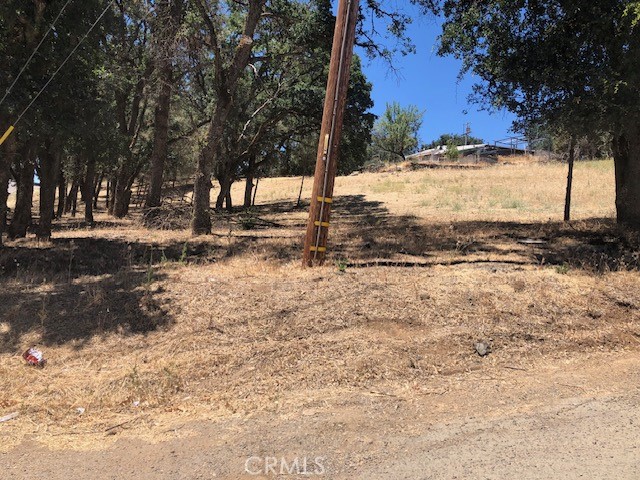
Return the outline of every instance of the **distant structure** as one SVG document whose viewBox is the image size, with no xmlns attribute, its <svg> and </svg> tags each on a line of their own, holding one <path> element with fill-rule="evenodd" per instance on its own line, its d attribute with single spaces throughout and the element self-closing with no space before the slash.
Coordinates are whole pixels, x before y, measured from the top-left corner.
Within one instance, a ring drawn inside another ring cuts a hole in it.
<svg viewBox="0 0 640 480">
<path fill-rule="evenodd" d="M 531 150 L 519 148 L 515 145 L 505 146 L 497 144 L 493 145 L 485 144 L 470 145 L 458 146 L 459 158 L 454 162 L 459 163 L 498 163 L 498 156 L 514 156 L 530 154 Z M 407 156 L 406 160 L 413 162 L 431 162 L 436 163 L 449 161 L 446 155 L 447 151 L 447 146 L 438 146 L 438 147 L 426 150 Z"/>
</svg>

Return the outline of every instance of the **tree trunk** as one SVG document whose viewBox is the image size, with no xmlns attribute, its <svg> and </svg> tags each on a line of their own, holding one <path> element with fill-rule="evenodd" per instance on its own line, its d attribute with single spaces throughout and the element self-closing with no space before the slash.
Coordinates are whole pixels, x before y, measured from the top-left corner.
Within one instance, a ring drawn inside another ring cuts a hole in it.
<svg viewBox="0 0 640 480">
<path fill-rule="evenodd" d="M 19 163 L 18 168 L 16 203 L 8 233 L 9 238 L 20 238 L 25 237 L 28 229 L 32 221 L 32 205 L 34 185 L 34 180 L 35 158 L 36 151 L 35 146 L 29 142 L 23 147 L 22 157 Z"/>
<path fill-rule="evenodd" d="M 71 207 L 71 215 L 74 219 L 75 218 L 77 213 L 77 207 L 78 193 L 80 189 L 82 184 L 82 180 L 81 179 L 78 183 L 78 189 L 77 187 L 74 195 L 73 195 Z"/>
<path fill-rule="evenodd" d="M 115 186 L 115 179 L 112 178 L 110 181 L 109 179 L 107 183 L 106 194 L 106 206 L 108 213 L 112 215 L 113 213 L 113 201 Z"/>
<path fill-rule="evenodd" d="M 260 177 L 256 177 L 256 182 L 253 194 L 252 202 L 252 206 L 255 206 L 256 202 L 256 198 L 259 184 L 260 180 Z"/>
<path fill-rule="evenodd" d="M 227 210 L 231 210 L 232 208 L 231 194 L 232 180 L 226 175 L 222 175 L 218 180 L 220 187 L 220 191 L 217 198 L 216 203 L 216 210 L 220 211 L 226 206 Z"/>
<path fill-rule="evenodd" d="M 95 189 L 93 195 L 93 208 L 94 210 L 98 208 L 98 204 L 99 196 L 100 194 L 104 177 L 103 173 L 97 177 L 97 178 L 95 182 Z"/>
<path fill-rule="evenodd" d="M 158 80 L 161 84 L 155 112 L 154 141 L 151 157 L 151 174 L 149 190 L 145 204 L 146 208 L 157 207 L 161 204 L 164 167 L 168 153 L 168 139 L 171 97 L 173 85 L 173 67 L 172 63 L 175 53 L 174 40 L 184 17 L 185 7 L 185 0 L 172 0 L 157 3 L 157 14 L 154 32 L 155 43 L 154 44 L 155 68 L 158 73 Z"/>
<path fill-rule="evenodd" d="M 112 202 L 113 202 L 113 216 L 117 218 L 123 218 L 128 214 L 131 195 L 131 189 L 129 185 L 129 180 L 127 177 L 126 172 L 121 171 L 116 179 Z"/>
<path fill-rule="evenodd" d="M 226 191 L 225 198 L 226 204 L 226 208 L 230 213 L 233 209 L 233 207 L 231 193 L 231 183 L 230 183 Z"/>
<path fill-rule="evenodd" d="M 96 170 L 96 161 L 94 157 L 91 157 L 87 163 L 85 178 L 81 189 L 82 193 L 82 197 L 85 207 L 84 217 L 87 225 L 92 226 L 94 225 L 93 210 L 95 190 L 94 182 L 96 181 L 95 168 Z"/>
<path fill-rule="evenodd" d="M 11 177 L 10 166 L 15 157 L 16 147 L 15 137 L 14 137 L 7 140 L 0 149 L 0 246 L 2 246 L 3 240 L 2 236 L 6 228 L 7 222 L 7 210 L 8 188 L 8 184 Z"/>
<path fill-rule="evenodd" d="M 569 153 L 568 160 L 568 171 L 566 191 L 565 202 L 564 217 L 564 221 L 569 222 L 571 218 L 571 209 L 572 189 L 573 177 L 575 158 L 575 154 L 576 140 L 574 135 L 572 135 L 570 141 Z"/>
<path fill-rule="evenodd" d="M 159 80 L 161 84 L 160 90 L 155 111 L 154 142 L 151 157 L 150 186 L 145 205 L 145 208 L 159 207 L 161 203 L 164 167 L 168 153 L 168 140 L 171 96 L 172 90 L 172 66 L 170 58 L 169 59 L 164 51 L 158 60 Z"/>
<path fill-rule="evenodd" d="M 220 193 L 219 191 L 216 201 L 216 211 L 220 211 L 224 208 L 224 204 L 226 193 L 221 187 Z"/>
<path fill-rule="evenodd" d="M 640 124 L 636 127 L 630 128 L 614 136 L 613 145 L 613 151 L 615 167 L 617 220 L 620 224 L 640 231 Z"/>
<path fill-rule="evenodd" d="M 65 202 L 67 194 L 67 184 L 65 176 L 61 165 L 58 180 L 58 202 L 56 214 L 56 218 L 61 218 L 64 213 Z"/>
<path fill-rule="evenodd" d="M 7 219 L 7 209 L 8 189 L 8 185 L 10 178 L 10 171 L 8 167 L 5 163 L 6 159 L 4 157 L 0 162 L 0 246 L 2 246 L 3 242 L 2 236 L 6 227 Z"/>
<path fill-rule="evenodd" d="M 250 62 L 253 45 L 253 36 L 263 14 L 263 10 L 266 0 L 249 0 L 248 5 L 248 10 L 244 23 L 243 32 L 234 51 L 233 57 L 226 68 L 219 54 L 214 58 L 214 82 L 216 86 L 216 104 L 207 134 L 206 145 L 202 148 L 198 161 L 194 184 L 192 234 L 211 233 L 210 204 L 211 174 L 212 168 L 220 159 L 220 146 L 223 136 L 225 124 L 231 110 L 235 93 L 242 74 Z M 194 1 L 203 18 L 210 19 L 204 4 Z M 212 36 L 220 35 L 214 25 L 208 25 Z"/>
<path fill-rule="evenodd" d="M 243 204 L 244 208 L 250 208 L 252 205 L 252 195 L 254 186 L 253 182 L 255 175 L 256 168 L 255 165 L 255 155 L 250 155 L 248 161 L 248 165 L 246 171 L 246 180 L 245 187 L 244 200 Z"/>
<path fill-rule="evenodd" d="M 113 204 L 113 216 L 117 218 L 124 218 L 128 213 L 129 207 L 129 203 L 131 196 L 131 190 L 127 189 L 119 180 L 116 184 L 116 188 L 114 193 Z"/>
<path fill-rule="evenodd" d="M 299 195 L 297 200 L 296 207 L 300 207 L 301 203 L 302 195 L 304 186 L 304 182 L 305 178 L 303 174 L 301 181 L 301 184 L 299 192 Z"/>
<path fill-rule="evenodd" d="M 250 208 L 252 205 L 252 195 L 254 186 L 253 181 L 253 173 L 247 173 L 245 184 L 244 202 L 243 203 L 244 208 Z"/>
<path fill-rule="evenodd" d="M 80 180 L 78 178 L 74 178 L 70 189 L 65 200 L 64 213 L 69 213 L 72 211 L 74 200 L 77 196 L 79 185 Z"/>
<path fill-rule="evenodd" d="M 36 234 L 38 239 L 48 239 L 51 237 L 57 179 L 60 166 L 60 154 L 55 149 L 53 142 L 48 141 L 40 156 L 40 218 Z"/>
<path fill-rule="evenodd" d="M 196 235 L 207 234 L 211 233 L 210 199 L 211 181 L 211 169 L 210 148 L 206 147 L 202 149 L 198 158 L 196 174 L 194 182 L 193 207 L 192 234 Z"/>
</svg>

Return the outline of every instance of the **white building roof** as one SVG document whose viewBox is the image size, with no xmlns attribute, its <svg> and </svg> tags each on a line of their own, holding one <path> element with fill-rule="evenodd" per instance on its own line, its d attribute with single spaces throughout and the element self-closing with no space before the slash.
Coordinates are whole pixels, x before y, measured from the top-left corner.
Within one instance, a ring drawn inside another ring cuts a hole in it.
<svg viewBox="0 0 640 480">
<path fill-rule="evenodd" d="M 442 145 L 435 148 L 426 150 L 409 155 L 405 158 L 409 159 L 418 158 L 422 157 L 443 155 L 447 150 L 447 145 Z M 461 153 L 478 149 L 484 148 L 488 146 L 488 144 L 476 144 L 472 145 L 457 146 L 457 150 Z"/>
</svg>

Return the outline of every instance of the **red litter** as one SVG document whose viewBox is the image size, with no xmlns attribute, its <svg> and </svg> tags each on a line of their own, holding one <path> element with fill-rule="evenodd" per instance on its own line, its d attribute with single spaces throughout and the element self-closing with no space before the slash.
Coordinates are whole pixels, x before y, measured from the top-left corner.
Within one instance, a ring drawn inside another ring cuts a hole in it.
<svg viewBox="0 0 640 480">
<path fill-rule="evenodd" d="M 24 359 L 28 364 L 33 366 L 44 367 L 47 361 L 44 358 L 43 353 L 35 348 L 31 347 L 26 351 L 22 355 Z"/>
</svg>

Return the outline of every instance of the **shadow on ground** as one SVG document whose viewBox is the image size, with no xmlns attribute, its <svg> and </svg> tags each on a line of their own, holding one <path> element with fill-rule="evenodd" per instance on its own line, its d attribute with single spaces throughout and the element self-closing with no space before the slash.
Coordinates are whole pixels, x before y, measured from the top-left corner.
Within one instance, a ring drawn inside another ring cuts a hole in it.
<svg viewBox="0 0 640 480">
<path fill-rule="evenodd" d="M 333 208 L 328 260 L 332 262 L 344 262 L 353 267 L 372 266 L 430 266 L 434 264 L 492 263 L 554 265 L 599 272 L 636 269 L 640 267 L 640 242 L 637 235 L 619 228 L 613 219 L 589 219 L 571 223 L 555 222 L 511 222 L 465 221 L 429 223 L 428 219 L 404 215 L 392 215 L 381 202 L 367 200 L 364 195 L 337 197 Z M 268 257 L 286 260 L 299 259 L 302 239 L 305 230 L 307 205 L 298 207 L 292 203 L 281 202 L 254 208 L 250 214 L 240 212 L 215 217 L 220 224 L 220 218 L 232 218 L 238 227 L 233 234 L 234 242 L 225 256 L 242 255 L 250 251 Z M 270 236 L 254 234 L 243 229 L 247 222 L 247 214 L 259 219 L 266 217 L 270 221 L 261 223 L 253 219 L 252 230 L 269 230 Z"/>
<path fill-rule="evenodd" d="M 373 261 L 377 264 L 420 265 L 420 259 L 451 257 L 445 264 L 475 263 L 484 261 L 479 256 L 501 263 L 566 265 L 575 268 L 597 271 L 636 269 L 640 267 L 640 243 L 638 235 L 618 227 L 613 219 L 589 219 L 571 223 L 557 222 L 512 222 L 466 221 L 430 223 L 412 216 L 395 216 L 390 214 L 380 202 L 368 201 L 362 196 L 339 197 L 334 213 L 341 228 L 333 239 L 334 245 L 334 256 L 342 256 L 350 261 L 353 267 Z M 402 261 L 402 257 L 413 257 L 414 261 Z"/>
<path fill-rule="evenodd" d="M 306 205 L 283 202 L 256 207 L 249 212 L 215 215 L 213 236 L 177 241 L 151 230 L 143 241 L 138 234 L 130 240 L 98 238 L 87 229 L 87 237 L 64 238 L 65 230 L 74 227 L 67 220 L 58 227 L 51 243 L 39 245 L 32 241 L 12 242 L 0 249 L 0 352 L 14 352 L 21 336 L 35 331 L 44 345 L 69 343 L 80 346 L 96 334 L 112 332 L 130 335 L 171 327 L 173 320 L 163 306 L 157 280 L 164 279 L 160 264 L 209 264 L 237 257 L 286 261 L 299 261 L 306 220 Z M 559 222 L 524 223 L 475 221 L 436 223 L 410 216 L 391 215 L 382 203 L 368 200 L 362 195 L 337 197 L 333 213 L 334 227 L 330 234 L 328 263 L 345 262 L 352 267 L 388 266 L 401 267 L 472 264 L 554 265 L 594 272 L 638 269 L 640 265 L 640 243 L 637 235 L 618 228 L 612 219 L 592 219 L 566 224 Z M 124 224 L 107 225 L 117 230 Z"/>
<path fill-rule="evenodd" d="M 392 215 L 381 202 L 367 200 L 364 195 L 338 196 L 333 207 L 328 258 L 329 262 L 345 261 L 352 266 L 386 265 L 393 266 L 429 266 L 433 264 L 494 263 L 557 265 L 599 272 L 638 269 L 640 265 L 640 241 L 637 234 L 618 227 L 613 219 L 589 219 L 570 223 L 556 222 L 517 222 L 461 221 L 429 223 L 429 220 L 407 215 Z M 163 262 L 210 263 L 230 258 L 251 255 L 257 258 L 295 261 L 299 259 L 306 222 L 307 205 L 298 206 L 293 202 L 280 202 L 255 207 L 250 210 L 218 213 L 212 211 L 213 236 L 169 242 L 152 228 L 147 239 L 129 241 L 98 238 L 89 234 L 85 238 L 55 239 L 49 248 L 13 246 L 3 248 L 0 258 L 0 275 L 14 275 L 19 265 L 34 270 L 54 273 L 67 272 L 70 276 L 112 274 L 124 268 L 146 268 Z M 171 212 L 172 221 L 165 224 L 188 224 L 191 210 L 182 207 Z M 67 220 L 55 230 L 61 234 L 74 226 Z M 116 229 L 123 225 L 115 223 L 107 226 Z"/>
<path fill-rule="evenodd" d="M 45 345 L 57 345 L 69 343 L 80 348 L 94 335 L 115 332 L 125 335 L 137 335 L 172 326 L 173 320 L 158 297 L 163 292 L 157 285 L 165 276 L 156 269 L 149 246 L 96 238 L 79 239 L 55 239 L 51 244 L 4 247 L 0 251 L 0 352 L 15 352 L 24 334 L 32 334 L 35 342 Z M 177 246 L 168 254 L 176 256 L 182 255 Z"/>
</svg>

